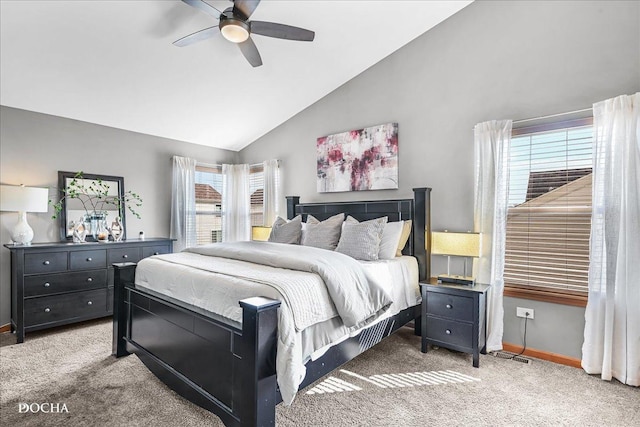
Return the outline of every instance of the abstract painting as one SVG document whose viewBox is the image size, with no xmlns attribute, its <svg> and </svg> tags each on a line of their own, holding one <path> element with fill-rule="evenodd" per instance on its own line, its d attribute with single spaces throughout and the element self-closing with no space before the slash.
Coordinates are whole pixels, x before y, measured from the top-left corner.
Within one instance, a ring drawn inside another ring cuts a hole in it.
<svg viewBox="0 0 640 427">
<path fill-rule="evenodd" d="M 334 192 L 391 189 L 398 189 L 398 123 L 390 123 L 317 138 L 317 192 Z"/>
</svg>

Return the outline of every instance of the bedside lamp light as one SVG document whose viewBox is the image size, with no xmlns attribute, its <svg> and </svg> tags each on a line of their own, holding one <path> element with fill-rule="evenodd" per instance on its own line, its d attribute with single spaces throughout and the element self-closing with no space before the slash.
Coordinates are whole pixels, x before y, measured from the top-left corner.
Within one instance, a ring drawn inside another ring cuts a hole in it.
<svg viewBox="0 0 640 427">
<path fill-rule="evenodd" d="M 26 212 L 48 212 L 48 189 L 20 186 L 0 185 L 0 210 L 5 211 L 18 212 L 19 216 L 18 222 L 10 233 L 12 241 L 18 245 L 30 245 L 33 238 L 33 231 L 27 222 Z"/>
<path fill-rule="evenodd" d="M 252 240 L 257 241 L 268 241 L 271 231 L 271 227 L 261 226 L 253 226 L 252 229 Z"/>
<path fill-rule="evenodd" d="M 432 254 L 440 255 L 444 255 L 448 257 L 447 264 L 447 274 L 438 276 L 438 282 L 447 282 L 470 285 L 475 283 L 474 278 L 466 276 L 466 257 L 479 257 L 480 249 L 480 233 L 475 233 L 449 232 L 445 230 L 444 232 L 432 232 Z M 450 275 L 450 256 L 456 256 L 465 257 L 465 265 L 464 276 Z"/>
</svg>

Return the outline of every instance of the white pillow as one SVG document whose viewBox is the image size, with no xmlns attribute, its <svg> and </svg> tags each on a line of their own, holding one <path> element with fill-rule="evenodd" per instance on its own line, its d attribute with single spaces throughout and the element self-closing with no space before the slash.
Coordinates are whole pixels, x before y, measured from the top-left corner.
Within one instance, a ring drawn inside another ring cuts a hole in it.
<svg viewBox="0 0 640 427">
<path fill-rule="evenodd" d="M 402 233 L 404 225 L 404 221 L 396 221 L 392 222 L 386 222 L 382 235 L 378 257 L 382 260 L 387 260 L 395 258 Z"/>
</svg>

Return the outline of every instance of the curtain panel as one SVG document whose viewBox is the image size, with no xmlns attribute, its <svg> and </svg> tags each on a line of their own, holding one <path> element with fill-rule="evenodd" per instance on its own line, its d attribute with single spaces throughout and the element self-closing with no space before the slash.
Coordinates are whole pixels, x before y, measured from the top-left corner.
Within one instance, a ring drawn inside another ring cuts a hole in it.
<svg viewBox="0 0 640 427">
<path fill-rule="evenodd" d="M 640 387 L 640 92 L 630 96 L 625 95 L 597 103 L 593 105 L 594 119 L 593 178 L 592 197 L 593 209 L 591 226 L 588 303 L 586 308 L 582 366 L 588 374 L 600 374 L 602 379 L 609 380 L 615 378 L 626 384 Z"/>
<path fill-rule="evenodd" d="M 281 193 L 279 171 L 279 161 L 275 159 L 263 162 L 264 184 L 264 207 L 263 224 L 270 227 L 281 213 Z"/>
<path fill-rule="evenodd" d="M 251 237 L 250 198 L 250 168 L 248 164 L 241 164 L 235 165 L 223 164 L 222 221 L 222 239 L 224 242 L 241 241 L 249 241 Z"/>
<path fill-rule="evenodd" d="M 184 249 L 196 245 L 196 216 L 195 193 L 195 176 L 196 160 L 184 157 L 173 156 L 172 183 L 171 222 L 170 233 L 170 237 L 176 240 L 174 244 L 174 251 L 179 252 Z"/>
<path fill-rule="evenodd" d="M 474 261 L 474 275 L 479 283 L 491 284 L 487 299 L 487 335 L 486 352 L 502 350 L 503 324 L 504 312 L 503 305 L 505 248 L 508 195 L 509 155 L 512 127 L 512 120 L 494 120 L 477 124 L 474 129 L 475 178 L 474 199 L 474 231 L 481 233 L 480 257 Z"/>
</svg>

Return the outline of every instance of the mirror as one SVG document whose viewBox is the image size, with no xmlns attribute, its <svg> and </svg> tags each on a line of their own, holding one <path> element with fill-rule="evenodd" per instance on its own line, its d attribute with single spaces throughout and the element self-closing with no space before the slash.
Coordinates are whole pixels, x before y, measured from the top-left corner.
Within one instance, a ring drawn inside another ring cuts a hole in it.
<svg viewBox="0 0 640 427">
<path fill-rule="evenodd" d="M 124 177 L 58 171 L 58 187 L 60 191 L 60 200 L 61 210 L 58 215 L 60 220 L 60 235 L 62 241 L 73 240 L 73 225 L 83 221 L 87 233 L 85 239 L 89 241 L 96 241 L 93 235 L 95 230 L 91 230 L 92 225 L 95 229 L 97 221 L 90 221 L 91 214 L 98 212 L 107 217 L 101 222 L 109 228 L 119 217 L 122 233 L 122 239 L 126 238 L 124 206 L 118 202 L 124 200 Z"/>
</svg>

